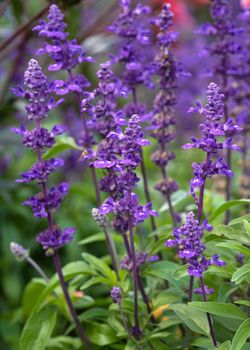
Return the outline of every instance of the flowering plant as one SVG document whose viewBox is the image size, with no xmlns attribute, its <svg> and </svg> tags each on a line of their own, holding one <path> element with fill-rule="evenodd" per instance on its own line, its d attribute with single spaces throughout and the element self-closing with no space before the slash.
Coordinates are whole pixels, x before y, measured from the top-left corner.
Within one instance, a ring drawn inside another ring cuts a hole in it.
<svg viewBox="0 0 250 350">
<path fill-rule="evenodd" d="M 250 324 L 248 313 L 250 239 L 249 192 L 249 86 L 250 78 L 249 9 L 244 2 L 242 9 L 224 0 L 212 0 L 209 5 L 208 22 L 198 27 L 195 33 L 182 32 L 183 28 L 194 28 L 197 16 L 187 12 L 189 8 L 196 12 L 193 0 L 181 6 L 190 22 L 184 26 L 178 19 L 178 4 L 172 7 L 168 2 L 116 0 L 110 9 L 108 2 L 53 1 L 15 33 L 21 43 L 10 58 L 16 57 L 11 84 L 11 92 L 8 96 L 0 136 L 1 168 L 4 172 L 0 191 L 3 245 L 9 244 L 11 255 L 3 248 L 3 292 L 8 303 L 2 302 L 4 322 L 3 349 L 35 350 L 58 349 L 114 350 L 211 349 L 237 350 L 249 348 Z M 10 36 L 0 47 L 0 52 L 9 46 Z M 182 105 L 195 105 L 183 113 Z M 14 126 L 13 113 L 19 122 Z M 208 85 L 205 97 L 203 87 Z M 13 261 L 13 255 L 22 265 Z"/>
</svg>

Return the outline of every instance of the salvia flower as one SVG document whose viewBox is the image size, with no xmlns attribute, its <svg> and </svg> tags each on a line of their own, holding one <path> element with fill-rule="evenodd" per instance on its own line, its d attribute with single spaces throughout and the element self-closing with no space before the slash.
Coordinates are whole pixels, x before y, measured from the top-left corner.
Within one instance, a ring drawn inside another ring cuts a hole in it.
<svg viewBox="0 0 250 350">
<path fill-rule="evenodd" d="M 111 63 L 119 63 L 122 67 L 121 79 L 125 88 L 133 94 L 135 94 L 135 90 L 138 86 L 143 85 L 150 89 L 152 89 L 154 85 L 152 78 L 154 70 L 152 63 L 152 50 L 147 50 L 152 41 L 152 29 L 150 25 L 149 16 L 151 11 L 150 7 L 139 3 L 133 6 L 132 1 L 121 1 L 119 3 L 122 9 L 113 23 L 108 29 L 118 36 L 118 53 L 111 56 Z M 148 118 L 148 115 L 146 105 L 137 101 L 133 101 L 125 106 L 124 111 L 126 115 L 138 114 L 143 118 Z"/>
<path fill-rule="evenodd" d="M 160 51 L 156 54 L 154 65 L 155 65 L 155 70 L 158 80 L 158 91 L 154 99 L 153 106 L 153 116 L 151 124 L 148 128 L 151 132 L 151 136 L 157 140 L 158 144 L 158 149 L 152 154 L 151 159 L 155 164 L 156 166 L 160 167 L 163 178 L 156 184 L 155 189 L 161 192 L 164 197 L 169 201 L 172 193 L 179 189 L 176 182 L 168 177 L 166 169 L 168 162 L 175 158 L 174 152 L 169 151 L 169 143 L 175 139 L 175 132 L 174 128 L 176 122 L 174 114 L 175 114 L 176 96 L 177 82 L 182 70 L 180 64 L 177 62 L 172 50 L 172 46 L 178 37 L 176 33 L 171 31 L 170 29 L 173 24 L 173 14 L 171 11 L 171 6 L 168 4 L 164 4 L 160 13 L 152 21 L 159 29 L 159 33 L 157 36 L 157 43 Z M 173 220 L 176 224 L 176 218 L 173 212 Z"/>
<path fill-rule="evenodd" d="M 41 186 L 41 192 L 32 196 L 22 204 L 30 206 L 33 211 L 35 217 L 40 218 L 47 217 L 49 228 L 38 236 L 37 241 L 46 249 L 52 248 L 57 249 L 70 241 L 74 232 L 74 228 L 69 228 L 62 230 L 53 224 L 52 213 L 60 207 L 62 200 L 69 190 L 69 184 L 65 182 L 50 188 L 47 187 L 47 183 L 52 172 L 63 166 L 65 162 L 60 158 L 52 158 L 48 160 L 44 160 L 42 156 L 44 151 L 52 147 L 55 142 L 55 136 L 60 135 L 65 132 L 65 127 L 61 125 L 56 125 L 52 127 L 51 132 L 41 125 L 42 120 L 47 118 L 50 109 L 55 107 L 58 103 L 52 97 L 49 83 L 41 68 L 36 60 L 32 59 L 29 64 L 24 76 L 24 82 L 27 88 L 26 89 L 20 88 L 13 90 L 29 101 L 26 106 L 27 115 L 29 120 L 34 122 L 35 128 L 30 131 L 23 126 L 11 130 L 23 137 L 23 144 L 37 154 L 37 162 L 28 170 L 20 174 L 21 178 L 16 181 L 24 183 L 35 181 Z"/>
<path fill-rule="evenodd" d="M 232 12 L 232 8 L 230 2 L 226 0 L 211 0 L 210 11 L 212 19 L 212 23 L 207 23 L 200 27 L 197 31 L 203 35 L 210 36 L 214 39 L 206 47 L 207 52 L 214 57 L 214 64 L 210 70 L 206 73 L 210 76 L 214 75 L 220 77 L 220 84 L 222 84 L 223 76 L 229 78 L 235 76 L 241 72 L 238 69 L 239 65 L 235 64 L 235 60 L 241 52 L 242 48 L 241 44 L 238 38 L 242 33 L 244 29 L 237 27 L 233 19 Z M 229 80 L 224 87 L 226 91 L 223 90 L 223 93 L 228 95 L 229 91 Z"/>
<path fill-rule="evenodd" d="M 225 137 L 226 132 L 229 127 L 235 130 L 240 130 L 239 126 L 233 123 L 231 119 L 224 123 L 224 95 L 220 92 L 220 88 L 214 83 L 210 83 L 207 90 L 207 103 L 204 108 L 198 101 L 195 108 L 190 108 L 189 113 L 195 112 L 200 114 L 204 119 L 200 126 L 202 136 L 199 140 L 195 137 L 191 137 L 192 143 L 184 144 L 183 149 L 197 148 L 200 149 L 206 153 L 206 160 L 200 163 L 193 162 L 194 177 L 191 181 L 190 186 L 190 190 L 195 199 L 197 199 L 195 192 L 197 188 L 201 188 L 203 186 L 206 179 L 219 174 L 227 176 L 233 176 L 233 173 L 224 159 L 221 151 L 224 149 L 239 150 L 238 146 L 232 143 L 232 138 L 228 137 L 224 141 L 219 139 L 221 136 Z"/>
<path fill-rule="evenodd" d="M 115 286 L 114 285 L 113 289 L 112 289 L 110 294 L 112 299 L 113 299 L 113 302 L 117 304 L 120 304 L 121 302 L 122 297 L 121 290 L 119 287 Z"/>
<path fill-rule="evenodd" d="M 205 246 L 202 240 L 204 230 L 208 231 L 212 231 L 212 226 L 205 221 L 200 225 L 199 222 L 195 217 L 194 212 L 189 212 L 186 217 L 186 223 L 179 228 L 175 228 L 173 233 L 174 239 L 170 239 L 166 241 L 165 245 L 168 247 L 178 247 L 179 255 L 180 258 L 185 260 L 188 264 L 188 275 L 193 276 L 200 278 L 210 265 L 224 266 L 225 262 L 219 258 L 220 257 L 216 254 L 209 259 L 203 254 L 205 250 Z"/>
<path fill-rule="evenodd" d="M 59 248 L 72 241 L 73 237 L 74 232 L 75 234 L 75 228 L 73 227 L 69 227 L 62 230 L 56 225 L 54 225 L 52 229 L 47 229 L 41 233 L 37 236 L 37 242 L 41 244 L 44 250 L 48 251 L 46 250 L 52 249 L 51 251 L 55 250 Z"/>
<path fill-rule="evenodd" d="M 13 242 L 11 242 L 10 245 L 10 249 L 13 255 L 17 257 L 18 258 L 24 259 L 25 258 L 29 255 L 28 250 L 26 249 L 21 245 L 17 243 Z"/>
<path fill-rule="evenodd" d="M 109 196 L 101 206 L 99 210 L 101 214 L 106 215 L 110 213 L 114 213 L 115 217 L 112 225 L 121 232 L 126 232 L 128 228 L 128 216 L 133 217 L 133 225 L 141 224 L 150 215 L 154 216 L 158 214 L 152 208 L 151 202 L 143 206 L 139 204 L 139 197 L 133 191 L 139 179 L 134 172 L 140 163 L 140 152 L 143 146 L 150 144 L 144 137 L 140 124 L 140 119 L 138 115 L 133 115 L 129 120 L 128 125 L 124 132 L 120 129 L 115 132 L 110 132 L 104 140 L 99 145 L 96 154 L 96 159 L 93 165 L 97 168 L 107 169 L 108 173 L 100 182 L 100 189 L 105 192 L 109 193 Z"/>
<path fill-rule="evenodd" d="M 51 85 L 55 92 L 60 95 L 66 94 L 70 91 L 81 93 L 84 89 L 90 85 L 89 81 L 81 74 L 72 75 L 72 70 L 77 67 L 78 64 L 84 62 L 91 62 L 92 58 L 86 55 L 85 50 L 79 45 L 75 39 L 71 40 L 68 39 L 68 34 L 66 31 L 67 26 L 64 20 L 64 15 L 57 5 L 53 4 L 50 7 L 47 21 L 42 20 L 39 25 L 35 26 L 33 30 L 38 32 L 40 36 L 47 39 L 47 42 L 45 42 L 44 47 L 38 50 L 37 54 L 48 54 L 54 63 L 49 65 L 49 70 L 52 71 L 66 70 L 70 73 L 68 79 L 64 81 L 62 80 L 55 80 Z"/>
<path fill-rule="evenodd" d="M 89 117 L 87 124 L 89 128 L 94 130 L 97 134 L 101 134 L 103 136 L 107 136 L 109 132 L 115 130 L 117 126 L 122 126 L 126 124 L 125 116 L 121 111 L 117 111 L 117 98 L 126 96 L 126 92 L 121 82 L 111 69 L 111 65 L 109 61 L 108 62 L 101 64 L 99 69 L 97 73 L 98 81 L 98 85 L 96 89 L 90 93 L 85 92 L 85 97 L 82 101 L 81 105 L 82 109 L 82 112 L 87 113 Z"/>
</svg>

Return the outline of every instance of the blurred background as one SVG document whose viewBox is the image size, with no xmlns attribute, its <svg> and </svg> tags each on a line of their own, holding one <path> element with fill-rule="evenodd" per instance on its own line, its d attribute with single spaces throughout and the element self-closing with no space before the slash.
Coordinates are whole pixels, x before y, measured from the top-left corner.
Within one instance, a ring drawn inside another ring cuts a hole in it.
<svg viewBox="0 0 250 350">
<path fill-rule="evenodd" d="M 36 186 L 22 185 L 15 182 L 21 171 L 28 169 L 33 160 L 33 155 L 22 146 L 19 138 L 10 132 L 11 127 L 17 126 L 25 120 L 23 101 L 18 100 L 9 89 L 22 82 L 23 74 L 29 60 L 39 46 L 40 38 L 31 30 L 38 20 L 46 16 L 49 2 L 41 0 L 0 0 L 0 174 L 0 229 L 1 251 L 0 263 L 1 285 L 0 306 L 1 304 L 0 350 L 16 350 L 22 323 L 22 315 L 20 308 L 24 286 L 36 273 L 24 262 L 18 263 L 10 253 L 9 244 L 13 241 L 20 243 L 29 250 L 32 257 L 43 266 L 49 276 L 53 275 L 53 268 L 34 238 L 43 228 L 43 223 L 33 218 L 30 209 L 21 205 L 26 198 L 36 191 Z M 187 110 L 204 91 L 208 80 L 201 74 L 210 59 L 202 56 L 203 39 L 197 36 L 194 31 L 198 24 L 209 19 L 208 0 L 168 0 L 175 15 L 175 27 L 180 34 L 180 38 L 175 48 L 177 57 L 183 64 L 186 70 L 191 72 L 193 78 L 186 78 L 181 81 L 178 94 L 177 123 L 178 140 L 172 147 L 178 149 L 176 161 L 171 164 L 170 173 L 178 182 L 184 194 L 188 192 L 190 179 L 192 174 L 191 164 L 194 157 L 199 157 L 199 153 L 182 151 L 180 146 L 188 140 L 189 136 L 197 132 L 197 120 L 192 116 L 186 114 Z M 84 47 L 89 55 L 94 56 L 95 64 L 83 63 L 81 70 L 96 87 L 96 71 L 99 64 L 106 61 L 115 39 L 106 28 L 112 22 L 119 10 L 116 0 L 67 0 L 56 2 L 64 11 L 71 39 L 76 38 Z M 64 263 L 78 259 L 84 249 L 98 256 L 104 255 L 106 251 L 104 243 L 92 244 L 82 247 L 76 242 L 99 231 L 91 216 L 91 210 L 95 205 L 94 193 L 91 188 L 88 171 L 82 162 L 78 162 L 79 151 L 64 151 L 66 164 L 62 172 L 57 174 L 58 179 L 71 182 L 71 192 L 64 202 L 57 219 L 62 226 L 77 226 L 77 232 L 74 242 L 62 250 L 62 259 Z M 47 124 L 54 124 L 58 119 L 67 125 L 69 134 L 78 143 L 81 131 L 77 105 L 73 98 L 67 100 L 62 109 L 57 109 Z M 152 185 L 159 178 L 148 156 L 146 159 Z M 162 197 L 153 191 L 154 207 L 157 211 L 163 204 Z M 249 6 L 249 1 L 243 0 L 241 4 L 238 0 L 232 0 L 236 16 L 240 9 L 240 5 Z M 162 0 L 143 1 L 151 5 L 154 12 L 158 10 L 163 2 Z M 208 211 L 217 204 L 218 199 L 208 197 L 206 207 Z M 164 223 L 168 220 L 167 215 L 160 215 L 157 221 Z M 46 73 L 47 62 L 45 58 L 39 59 Z M 146 150 L 150 155 L 153 145 Z"/>
</svg>

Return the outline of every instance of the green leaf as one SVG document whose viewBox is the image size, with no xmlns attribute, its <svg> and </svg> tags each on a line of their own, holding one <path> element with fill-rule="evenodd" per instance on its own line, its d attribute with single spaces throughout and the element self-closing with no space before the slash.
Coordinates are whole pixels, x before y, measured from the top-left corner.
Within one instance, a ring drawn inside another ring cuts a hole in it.
<svg viewBox="0 0 250 350">
<path fill-rule="evenodd" d="M 32 310 L 35 306 L 38 298 L 46 287 L 45 283 L 43 280 L 35 279 L 30 282 L 26 287 L 23 296 L 22 305 L 23 315 L 26 317 L 31 314 Z"/>
<path fill-rule="evenodd" d="M 244 227 L 249 237 L 250 237 L 250 224 L 247 220 L 243 220 Z"/>
<path fill-rule="evenodd" d="M 86 332 L 91 342 L 94 344 L 102 347 L 116 342 L 117 338 L 115 333 L 112 329 L 112 328 L 107 325 L 103 324 L 99 324 L 95 322 L 90 322 L 92 323 L 85 323 L 84 327 L 85 327 Z"/>
<path fill-rule="evenodd" d="M 238 319 L 246 319 L 246 315 L 235 305 L 229 303 L 211 302 L 191 302 L 187 304 L 198 310 L 220 316 L 228 317 Z"/>
<path fill-rule="evenodd" d="M 188 276 L 187 269 L 188 264 L 187 266 L 187 264 L 182 266 L 178 267 L 176 270 L 175 269 L 171 275 L 175 280 L 178 280 L 184 277 Z"/>
<path fill-rule="evenodd" d="M 87 320 L 95 318 L 96 319 L 107 319 L 109 313 L 106 309 L 100 308 L 91 308 L 80 315 L 79 317 L 81 321 Z"/>
<path fill-rule="evenodd" d="M 226 237 L 227 238 L 231 240 L 235 240 L 244 244 L 250 244 L 250 237 L 242 230 L 237 230 L 232 227 L 232 226 L 223 225 L 219 225 L 214 228 L 214 230 L 207 236 L 207 240 L 209 240 L 213 235 Z"/>
<path fill-rule="evenodd" d="M 231 340 L 230 342 L 229 340 L 225 342 L 218 347 L 218 350 L 230 350 L 231 348 Z"/>
<path fill-rule="evenodd" d="M 76 276 L 87 275 L 94 275 L 95 271 L 87 264 L 82 261 L 76 261 L 68 264 L 64 266 L 62 270 L 65 281 L 67 281 Z M 55 274 L 51 279 L 49 284 L 44 290 L 40 297 L 37 299 L 36 309 L 45 299 L 60 283 L 57 274 Z"/>
<path fill-rule="evenodd" d="M 87 280 L 84 284 L 81 285 L 80 290 L 84 290 L 96 284 L 103 283 L 109 284 L 109 280 L 107 278 L 100 276 L 96 276 L 98 277 L 92 277 L 92 278 Z"/>
<path fill-rule="evenodd" d="M 73 138 L 68 136 L 59 136 L 61 137 L 57 139 L 55 144 L 50 148 L 48 152 L 45 153 L 44 158 L 44 159 L 48 159 L 64 151 L 69 150 L 74 150 L 83 151 L 82 147 L 78 146 Z"/>
<path fill-rule="evenodd" d="M 79 245 L 83 245 L 95 242 L 104 241 L 105 241 L 105 237 L 104 232 L 101 232 L 94 234 L 78 242 Z"/>
<path fill-rule="evenodd" d="M 233 241 L 228 241 L 224 242 L 218 243 L 215 245 L 218 246 L 228 248 L 234 251 L 236 251 L 245 255 L 250 256 L 250 249 L 237 242 Z"/>
<path fill-rule="evenodd" d="M 237 283 L 235 284 L 239 284 L 247 278 L 249 278 L 250 276 L 250 263 L 244 265 L 235 271 L 232 277 L 231 281 Z"/>
<path fill-rule="evenodd" d="M 208 219 L 208 221 L 211 223 L 213 221 L 220 215 L 226 211 L 230 208 L 236 206 L 250 204 L 250 199 L 240 199 L 238 200 L 232 200 L 225 203 L 220 206 L 212 213 Z"/>
<path fill-rule="evenodd" d="M 112 286 L 116 284 L 117 284 L 117 279 L 115 275 L 115 274 L 106 263 L 102 260 L 92 255 L 87 253 L 83 253 L 82 256 L 85 261 L 93 268 L 104 276 L 108 278 L 109 282 L 111 285 Z"/>
<path fill-rule="evenodd" d="M 170 306 L 170 307 L 183 322 L 191 329 L 195 332 L 202 334 L 208 335 L 209 333 L 209 328 L 206 315 L 204 312 L 199 311 L 195 309 L 189 305 L 181 304 L 174 304 Z"/>
<path fill-rule="evenodd" d="M 48 348 L 65 349 L 78 349 L 82 346 L 82 342 L 79 338 L 75 338 L 67 336 L 56 336 L 58 337 L 51 338 L 48 342 Z"/>
<path fill-rule="evenodd" d="M 250 307 L 250 300 L 238 300 L 233 303 L 238 304 L 248 306 Z"/>
<path fill-rule="evenodd" d="M 231 350 L 241 350 L 243 346 L 247 340 L 250 335 L 250 318 L 249 318 L 242 323 L 236 333 L 232 341 L 232 345 Z"/>
<path fill-rule="evenodd" d="M 160 261 L 152 264 L 142 272 L 145 275 L 154 276 L 167 280 L 181 290 L 180 285 L 181 287 L 183 281 L 177 281 L 171 277 L 173 272 L 179 265 L 175 263 L 168 261 Z"/>
<path fill-rule="evenodd" d="M 250 221 L 250 214 L 246 214 L 248 215 L 244 215 L 240 217 L 236 218 L 229 222 L 229 226 L 238 225 L 238 224 L 242 224 L 243 220 Z"/>
<path fill-rule="evenodd" d="M 56 321 L 56 313 L 55 308 L 47 307 L 42 309 L 31 314 L 26 323 L 23 330 L 20 341 L 20 350 L 43 350 L 46 348 L 49 339 L 53 331 Z"/>
</svg>

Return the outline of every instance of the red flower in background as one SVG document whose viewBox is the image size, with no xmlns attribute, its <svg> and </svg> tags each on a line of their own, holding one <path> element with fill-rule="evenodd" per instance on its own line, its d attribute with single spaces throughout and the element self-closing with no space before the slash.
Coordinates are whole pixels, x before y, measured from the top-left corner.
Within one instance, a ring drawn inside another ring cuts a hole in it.
<svg viewBox="0 0 250 350">
<path fill-rule="evenodd" d="M 184 1 L 180 0 L 152 0 L 153 5 L 158 6 L 162 5 L 164 2 L 167 3 L 171 4 L 171 9 L 173 12 L 175 16 L 175 22 L 179 25 L 192 26 L 193 24 L 193 20 L 188 11 L 187 5 Z"/>
<path fill-rule="evenodd" d="M 250 0 L 241 0 L 241 4 L 242 8 L 250 8 Z"/>
<path fill-rule="evenodd" d="M 194 21 L 188 10 L 188 4 L 192 5 L 193 6 L 202 6 L 208 4 L 209 4 L 209 0 L 158 0 L 152 0 L 153 5 L 158 6 L 162 5 L 164 2 L 167 3 L 171 4 L 172 8 L 172 10 L 175 16 L 175 20 L 177 24 L 177 25 L 182 26 L 186 26 L 184 27 L 190 26 L 190 27 L 194 25 Z M 250 2 L 250 0 L 247 1 Z"/>
</svg>

